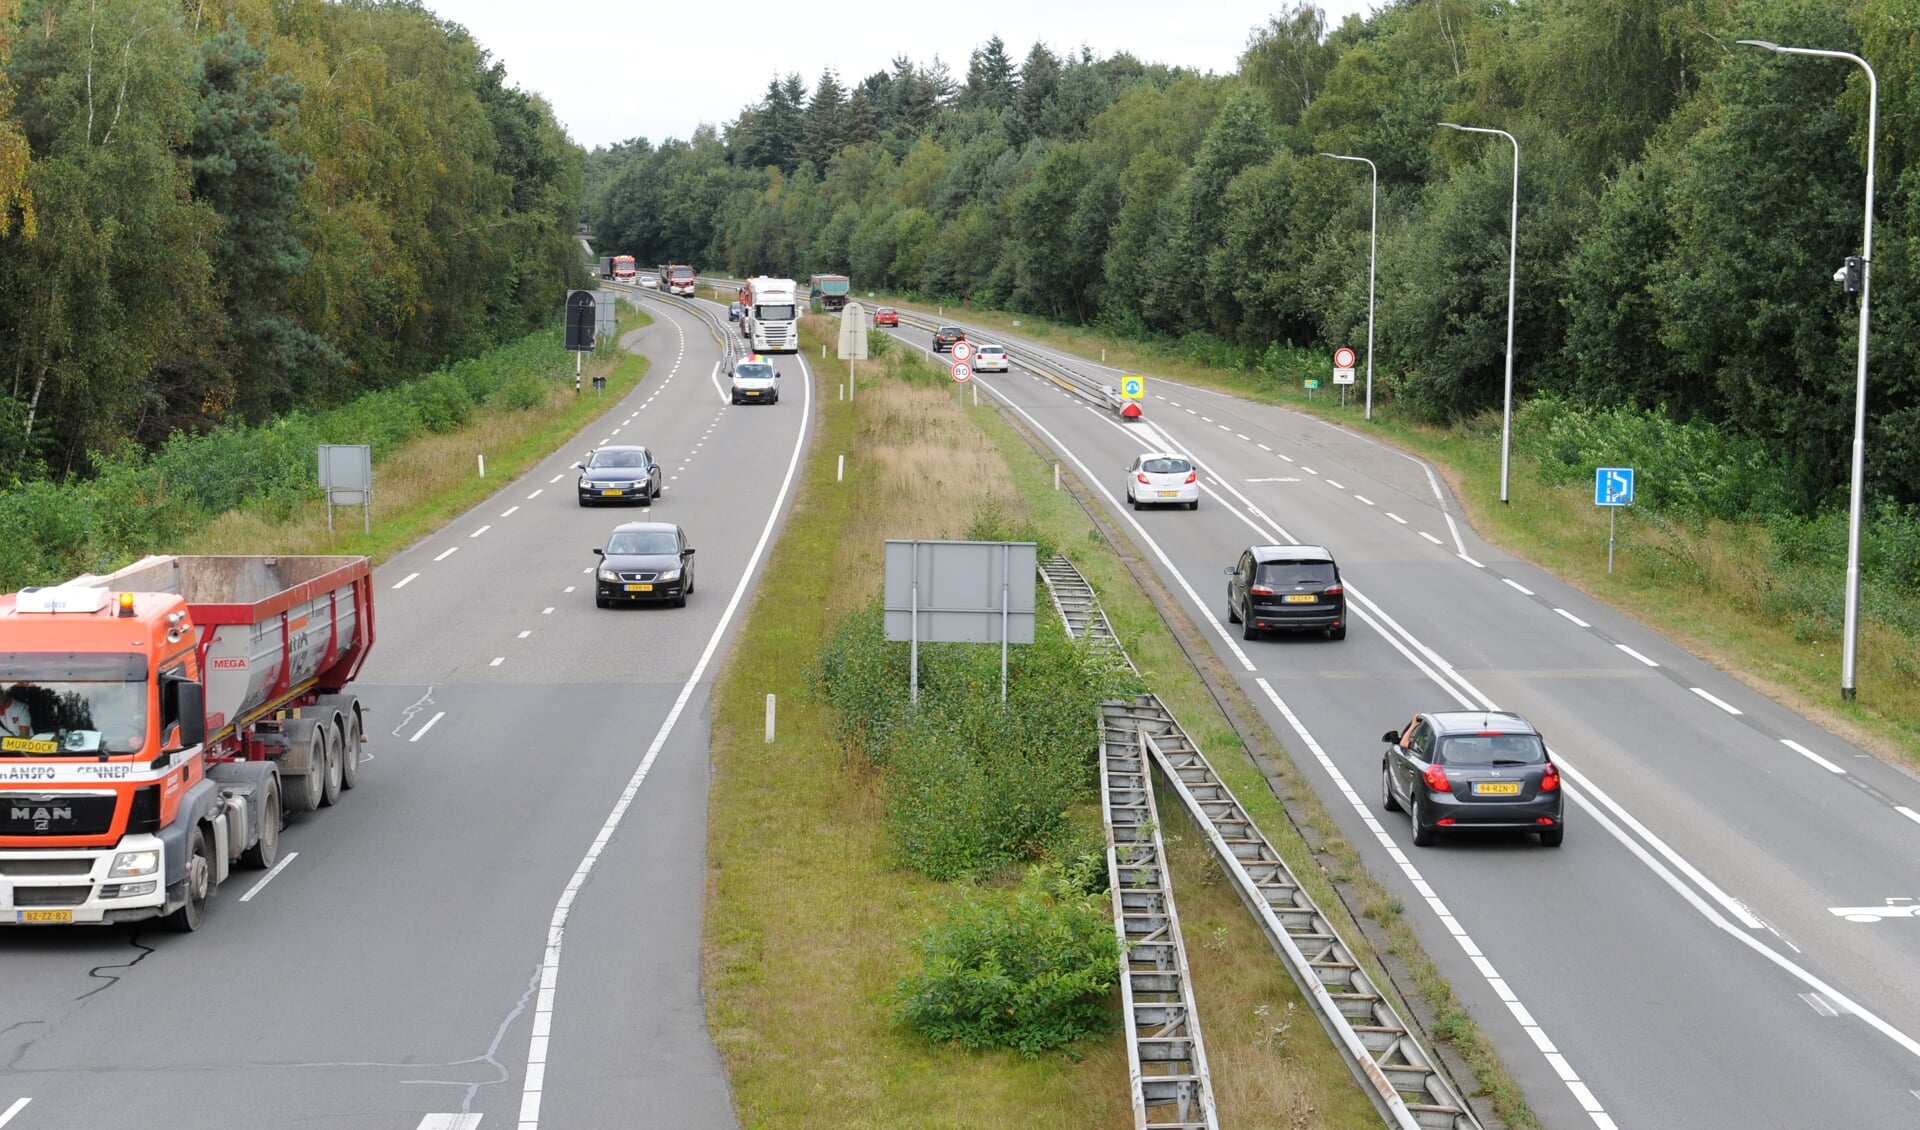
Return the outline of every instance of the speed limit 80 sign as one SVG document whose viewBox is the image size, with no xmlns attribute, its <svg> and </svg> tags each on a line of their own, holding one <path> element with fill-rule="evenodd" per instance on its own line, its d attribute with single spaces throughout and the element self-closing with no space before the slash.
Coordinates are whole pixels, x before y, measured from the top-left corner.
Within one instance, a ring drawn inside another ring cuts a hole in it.
<svg viewBox="0 0 1920 1130">
<path fill-rule="evenodd" d="M 955 361 L 950 369 L 953 381 L 963 383 L 968 381 L 972 374 L 970 365 L 965 361 Z"/>
</svg>

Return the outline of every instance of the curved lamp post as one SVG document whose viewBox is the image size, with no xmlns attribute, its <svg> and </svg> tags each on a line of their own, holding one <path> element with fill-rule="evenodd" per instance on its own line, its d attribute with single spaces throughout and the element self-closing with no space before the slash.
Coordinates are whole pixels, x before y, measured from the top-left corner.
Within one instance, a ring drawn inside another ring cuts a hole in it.
<svg viewBox="0 0 1920 1130">
<path fill-rule="evenodd" d="M 1877 77 L 1872 67 L 1860 56 L 1847 52 L 1784 46 L 1761 40 L 1739 40 L 1741 44 L 1758 47 L 1781 54 L 1848 60 L 1863 69 L 1869 82 L 1869 111 L 1863 247 L 1859 277 L 1860 305 L 1856 367 L 1855 428 L 1852 457 L 1849 524 L 1843 638 L 1842 700 L 1851 701 L 1856 697 L 1856 664 L 1860 567 L 1860 543 L 1864 486 L 1864 461 L 1867 396 L 1867 371 L 1875 168 L 1875 144 L 1877 137 Z"/>
<path fill-rule="evenodd" d="M 1373 161 L 1364 157 L 1340 155 L 1322 152 L 1320 156 L 1338 160 L 1364 163 L 1368 165 L 1372 173 L 1371 219 L 1369 253 L 1369 300 L 1365 418 L 1371 420 L 1373 371 L 1374 367 L 1375 271 L 1377 247 L 1377 204 L 1378 186 L 1377 167 Z"/>
<path fill-rule="evenodd" d="M 1513 144 L 1514 158 L 1510 243 L 1508 314 L 1501 461 L 1500 501 L 1504 504 L 1510 503 L 1510 471 L 1515 303 L 1515 287 L 1517 271 L 1517 213 L 1520 157 L 1517 139 L 1507 131 L 1490 128 L 1474 127 L 1441 121 L 1440 126 L 1462 132 L 1501 135 Z"/>
</svg>

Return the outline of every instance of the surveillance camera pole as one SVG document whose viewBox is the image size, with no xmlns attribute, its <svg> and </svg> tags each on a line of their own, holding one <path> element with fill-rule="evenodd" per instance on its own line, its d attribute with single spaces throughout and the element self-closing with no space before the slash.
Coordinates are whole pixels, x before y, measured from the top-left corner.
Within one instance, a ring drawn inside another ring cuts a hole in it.
<svg viewBox="0 0 1920 1130">
<path fill-rule="evenodd" d="M 1841 697 L 1846 702 L 1856 698 L 1856 666 L 1860 572 L 1860 547 L 1864 486 L 1864 460 L 1867 396 L 1867 373 L 1877 121 L 1877 75 L 1864 58 L 1848 52 L 1783 46 L 1761 40 L 1739 40 L 1740 44 L 1759 47 L 1776 53 L 1845 60 L 1856 64 L 1865 72 L 1869 85 L 1869 109 L 1863 243 L 1860 283 L 1860 309 L 1856 361 L 1855 423 L 1851 475 L 1847 566 L 1846 564 Z"/>
</svg>

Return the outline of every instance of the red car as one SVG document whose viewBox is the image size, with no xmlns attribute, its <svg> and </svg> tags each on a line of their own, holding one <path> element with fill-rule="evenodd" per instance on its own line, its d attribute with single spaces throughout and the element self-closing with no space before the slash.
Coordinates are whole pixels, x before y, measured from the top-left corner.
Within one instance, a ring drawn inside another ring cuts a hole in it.
<svg viewBox="0 0 1920 1130">
<path fill-rule="evenodd" d="M 897 327 L 899 323 L 899 316 L 895 309 L 888 307 L 877 307 L 874 314 L 874 325 L 879 326 L 888 326 Z"/>
</svg>

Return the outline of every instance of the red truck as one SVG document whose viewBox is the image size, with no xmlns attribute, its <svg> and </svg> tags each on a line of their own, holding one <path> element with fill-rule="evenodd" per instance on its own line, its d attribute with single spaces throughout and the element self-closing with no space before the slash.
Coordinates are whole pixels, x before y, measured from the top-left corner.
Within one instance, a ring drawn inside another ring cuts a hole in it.
<svg viewBox="0 0 1920 1130">
<path fill-rule="evenodd" d="M 356 784 L 365 734 L 362 707 L 348 690 L 374 639 L 371 562 L 360 556 L 164 556 L 147 558 L 118 572 L 0 596 L 0 924 L 119 923 L 160 917 L 177 930 L 199 929 L 211 894 L 238 864 L 262 870 L 276 865 L 283 814 L 330 806 Z"/>
<path fill-rule="evenodd" d="M 696 293 L 696 272 L 691 266 L 670 264 L 665 267 L 663 274 L 663 284 L 670 294 L 692 298 Z"/>
</svg>

